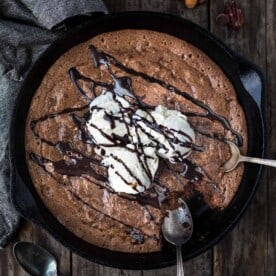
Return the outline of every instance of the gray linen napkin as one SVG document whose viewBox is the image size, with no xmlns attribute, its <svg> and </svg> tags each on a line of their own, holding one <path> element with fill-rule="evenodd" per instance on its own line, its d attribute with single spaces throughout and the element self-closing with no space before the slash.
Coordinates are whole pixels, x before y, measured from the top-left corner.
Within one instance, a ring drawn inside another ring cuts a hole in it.
<svg viewBox="0 0 276 276">
<path fill-rule="evenodd" d="M 9 128 L 14 102 L 26 75 L 31 66 L 43 51 L 64 32 L 61 28 L 55 30 L 54 27 L 66 19 L 78 15 L 90 15 L 94 12 L 108 12 L 102 0 L 1 0 L 0 3 L 0 249 L 4 247 L 8 244 L 17 228 L 19 223 L 19 217 L 11 204 L 9 196 L 10 178 L 10 173 L 8 154 L 8 148 Z"/>
</svg>

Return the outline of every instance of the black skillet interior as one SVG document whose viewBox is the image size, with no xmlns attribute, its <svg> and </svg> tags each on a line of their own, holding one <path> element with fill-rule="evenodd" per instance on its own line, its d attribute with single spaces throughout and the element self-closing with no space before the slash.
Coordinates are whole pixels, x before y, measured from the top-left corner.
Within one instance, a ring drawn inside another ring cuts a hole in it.
<svg viewBox="0 0 276 276">
<path fill-rule="evenodd" d="M 47 209 L 38 196 L 32 184 L 25 159 L 24 139 L 25 123 L 30 103 L 33 95 L 47 70 L 59 56 L 73 46 L 101 33 L 124 29 L 147 29 L 167 33 L 187 41 L 201 49 L 219 65 L 232 82 L 237 92 L 239 100 L 245 112 L 249 131 L 249 142 L 248 155 L 261 157 L 265 155 L 266 138 L 265 131 L 263 93 L 264 88 L 262 74 L 254 65 L 234 55 L 225 45 L 204 29 L 188 21 L 170 15 L 140 12 L 135 12 L 104 16 L 83 23 L 50 47 L 35 64 L 25 81 L 17 101 L 14 113 L 11 135 L 11 158 L 14 169 L 11 197 L 16 208 L 22 216 L 40 225 L 53 235 L 60 242 L 77 253 L 95 262 L 109 266 L 127 269 L 150 269 L 168 266 L 175 263 L 175 251 L 173 246 L 165 244 L 162 252 L 146 254 L 129 254 L 111 251 L 91 245 L 77 237 L 60 224 L 57 220 Z M 222 211 L 211 210 L 197 197 L 189 203 L 194 217 L 195 229 L 193 237 L 183 248 L 183 259 L 186 260 L 202 253 L 221 239 L 238 221 L 251 200 L 257 186 L 260 181 L 262 168 L 257 165 L 248 164 L 238 192 L 228 208 Z"/>
</svg>

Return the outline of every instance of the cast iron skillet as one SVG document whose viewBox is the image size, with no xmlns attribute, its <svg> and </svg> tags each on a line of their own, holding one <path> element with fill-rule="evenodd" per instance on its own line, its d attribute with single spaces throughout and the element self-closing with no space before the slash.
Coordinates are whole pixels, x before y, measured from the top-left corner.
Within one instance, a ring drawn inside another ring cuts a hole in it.
<svg viewBox="0 0 276 276">
<path fill-rule="evenodd" d="M 141 12 L 134 12 L 103 16 L 92 20 L 84 22 L 50 47 L 35 64 L 25 81 L 17 101 L 16 107 L 14 111 L 10 142 L 11 148 L 11 157 L 13 169 L 11 192 L 11 196 L 14 206 L 21 215 L 44 228 L 60 242 L 78 254 L 98 263 L 109 266 L 127 269 L 151 269 L 164 267 L 175 264 L 175 252 L 174 247 L 166 243 L 161 253 L 131 254 L 116 252 L 94 246 L 80 239 L 63 227 L 47 209 L 38 196 L 32 184 L 25 159 L 24 138 L 26 118 L 32 97 L 47 70 L 60 55 L 72 47 L 101 33 L 125 29 L 145 29 L 157 31 L 169 34 L 185 40 L 191 43 L 202 50 L 221 67 L 236 89 L 238 97 L 246 116 L 249 135 L 249 141 L 248 156 L 264 157 L 266 144 L 266 133 L 264 119 L 264 88 L 262 75 L 258 69 L 252 64 L 232 53 L 226 46 L 207 31 L 197 25 L 183 19 L 170 15 Z M 238 221 L 250 202 L 261 179 L 262 167 L 258 165 L 246 164 L 245 172 L 239 190 L 230 205 L 223 211 L 211 210 L 198 198 L 189 203 L 194 217 L 195 229 L 193 237 L 183 248 L 183 259 L 186 260 L 200 254 L 218 242 L 225 234 L 231 230 Z"/>
</svg>

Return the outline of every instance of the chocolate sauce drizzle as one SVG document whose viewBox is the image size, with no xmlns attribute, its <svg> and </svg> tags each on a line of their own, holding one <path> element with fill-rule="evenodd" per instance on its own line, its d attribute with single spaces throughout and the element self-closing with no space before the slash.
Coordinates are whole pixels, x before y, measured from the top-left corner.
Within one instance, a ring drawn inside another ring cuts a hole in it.
<svg viewBox="0 0 276 276">
<path fill-rule="evenodd" d="M 112 83 L 104 83 L 83 75 L 75 68 L 69 69 L 69 75 L 78 92 L 90 103 L 96 95 L 96 89 L 99 88 L 113 92 L 115 101 L 115 95 L 130 99 L 132 105 L 145 111 L 150 115 L 151 120 L 136 116 L 131 120 L 131 124 L 150 137 L 150 134 L 138 123 L 141 122 L 168 138 L 173 137 L 174 143 L 199 151 L 204 151 L 203 147 L 193 143 L 191 138 L 185 132 L 166 128 L 157 124 L 150 112 L 154 107 L 144 103 L 142 98 L 135 95 L 132 86 L 132 81 L 130 77 L 118 77 L 112 72 L 111 65 L 112 65 L 133 76 L 139 77 L 150 83 L 155 83 L 174 93 L 180 95 L 205 111 L 204 114 L 191 113 L 186 113 L 185 116 L 198 117 L 204 117 L 210 120 L 219 122 L 224 128 L 231 132 L 236 139 L 235 143 L 240 146 L 243 144 L 242 136 L 233 129 L 227 119 L 217 114 L 207 105 L 191 96 L 187 93 L 164 81 L 135 70 L 126 66 L 109 54 L 99 50 L 92 45 L 89 47 L 93 62 L 96 68 L 103 64 L 107 68 L 112 78 Z M 89 157 L 82 152 L 73 148 L 72 143 L 61 141 L 53 142 L 45 138 L 42 138 L 37 130 L 37 125 L 47 120 L 50 120 L 60 116 L 68 114 L 78 130 L 78 134 L 77 139 L 83 143 L 95 146 L 86 128 L 86 123 L 90 115 L 89 109 L 89 104 L 83 106 L 70 108 L 43 116 L 31 122 L 30 126 L 35 136 L 41 143 L 45 143 L 53 147 L 66 158 L 56 161 L 47 159 L 32 152 L 29 157 L 46 172 L 56 179 L 46 166 L 50 164 L 54 172 L 61 175 L 65 175 L 69 177 L 85 177 L 87 180 L 103 189 L 108 189 L 109 192 L 115 193 L 111 188 L 104 184 L 108 180 L 107 176 L 100 173 L 94 167 L 101 166 L 100 161 Z M 158 180 L 154 179 L 147 162 L 147 159 L 152 157 L 145 154 L 139 140 L 133 151 L 136 153 L 140 163 L 153 183 L 152 188 L 142 193 L 136 195 L 116 194 L 128 200 L 135 201 L 144 207 L 149 216 L 155 221 L 154 215 L 149 210 L 146 206 L 151 206 L 160 209 L 165 198 L 170 195 L 170 191 L 159 183 Z M 205 177 L 210 178 L 203 170 L 178 152 L 174 161 L 183 163 L 183 170 L 179 173 L 192 183 L 200 181 Z M 104 133 L 105 137 L 114 144 L 121 146 L 128 144 L 130 135 L 129 126 L 126 119 L 136 111 L 135 107 L 125 108 L 121 107 L 123 120 L 119 121 L 124 123 L 129 134 L 123 137 L 113 135 L 109 136 Z M 133 237 L 135 245 L 144 243 L 145 236 L 140 229 L 126 225 L 131 229 L 127 232 Z M 105 119 L 110 122 L 111 129 L 115 128 L 118 119 L 111 114 L 105 113 Z M 218 136 L 195 129 L 195 131 L 212 139 L 224 140 Z M 91 95 L 83 89 L 80 81 L 85 82 L 90 84 Z M 184 143 L 177 138 L 176 134 L 180 134 L 186 137 L 188 141 Z M 70 191 L 75 198 L 87 205 L 84 201 L 71 191 Z M 102 184 L 92 182 L 87 176 L 102 182 Z M 166 149 L 161 143 L 157 147 Z M 127 165 L 121 160 L 117 160 L 121 162 L 127 169 Z M 137 178 L 138 183 L 143 186 L 143 183 Z M 94 127 L 101 131 L 100 127 L 94 126 Z M 153 142 L 158 143 L 152 136 Z M 81 116 L 77 113 L 83 113 Z M 93 210 L 95 208 L 89 205 Z M 135 177 L 130 171 L 129 173 Z M 217 188 L 215 184 L 213 188 Z M 158 238 L 154 237 L 158 242 Z M 115 218 L 110 218 L 117 221 Z"/>
<path fill-rule="evenodd" d="M 137 71 L 124 65 L 119 61 L 111 55 L 102 51 L 98 50 L 94 45 L 90 45 L 89 49 L 90 48 L 95 66 L 97 67 L 101 64 L 108 66 L 112 64 L 127 73 L 134 76 L 140 77 L 149 82 L 150 83 L 154 83 L 158 84 L 168 90 L 172 92 L 180 95 L 194 104 L 200 107 L 206 111 L 206 113 L 200 117 L 205 117 L 213 121 L 218 121 L 223 127 L 231 132 L 236 138 L 236 142 L 238 146 L 242 146 L 243 142 L 242 136 L 236 131 L 232 128 L 228 120 L 224 117 L 214 112 L 209 106 L 198 100 L 194 98 L 186 92 L 182 91 L 174 86 L 168 83 L 167 82 L 146 74 L 142 72 Z"/>
</svg>

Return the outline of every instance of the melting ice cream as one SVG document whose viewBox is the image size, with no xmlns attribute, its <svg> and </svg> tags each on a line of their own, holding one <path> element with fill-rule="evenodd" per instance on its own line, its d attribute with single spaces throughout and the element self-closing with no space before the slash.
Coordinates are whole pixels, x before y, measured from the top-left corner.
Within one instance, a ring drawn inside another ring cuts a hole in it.
<svg viewBox="0 0 276 276">
<path fill-rule="evenodd" d="M 159 158 L 168 159 L 171 163 L 180 162 L 189 156 L 192 145 L 195 139 L 194 131 L 190 126 L 185 115 L 178 111 L 169 109 L 160 105 L 152 109 L 137 107 L 133 100 L 110 91 L 104 91 L 101 95 L 95 98 L 90 105 L 90 116 L 87 122 L 87 127 L 90 135 L 93 141 L 97 146 L 96 153 L 102 156 L 102 163 L 108 170 L 108 181 L 110 186 L 117 192 L 122 192 L 134 194 L 142 192 L 149 188 L 154 178 L 158 168 Z"/>
</svg>

